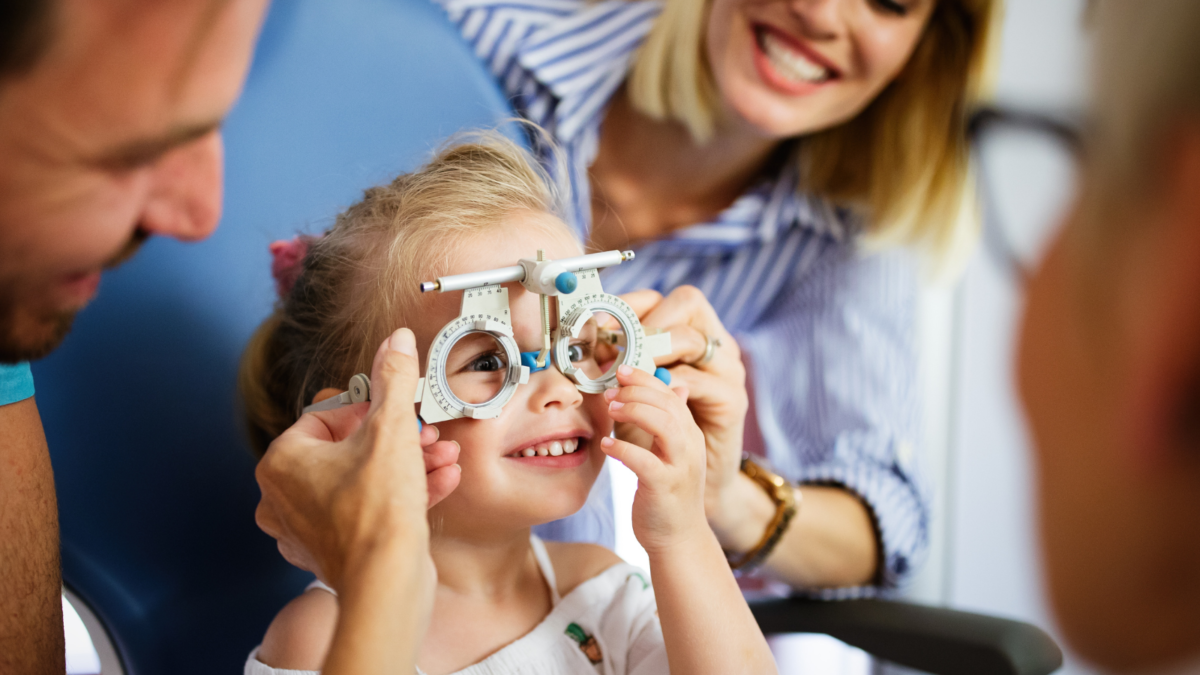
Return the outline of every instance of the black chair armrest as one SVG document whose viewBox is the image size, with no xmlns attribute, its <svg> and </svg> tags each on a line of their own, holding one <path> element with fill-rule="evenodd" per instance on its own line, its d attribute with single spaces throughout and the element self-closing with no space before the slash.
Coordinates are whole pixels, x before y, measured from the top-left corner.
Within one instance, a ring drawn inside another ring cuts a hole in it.
<svg viewBox="0 0 1200 675">
<path fill-rule="evenodd" d="M 833 602 L 788 598 L 749 603 L 764 633 L 814 633 L 825 634 L 861 649 L 878 658 L 935 675 L 1047 675 L 1062 667 L 1062 651 L 1044 631 L 1028 623 L 937 607 L 874 599 Z"/>
</svg>

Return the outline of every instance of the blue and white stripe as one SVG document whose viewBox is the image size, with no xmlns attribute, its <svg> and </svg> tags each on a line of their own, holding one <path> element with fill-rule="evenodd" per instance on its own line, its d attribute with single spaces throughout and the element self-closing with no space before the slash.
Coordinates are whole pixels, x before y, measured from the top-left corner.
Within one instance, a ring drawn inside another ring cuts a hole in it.
<svg viewBox="0 0 1200 675">
<path fill-rule="evenodd" d="M 928 495 L 919 480 L 911 450 L 920 439 L 915 340 L 917 275 L 912 255 L 899 251 L 864 255 L 857 245 L 858 225 L 848 212 L 831 207 L 826 201 L 799 192 L 795 150 L 779 171 L 748 190 L 713 222 L 694 225 L 637 248 L 637 259 L 605 271 L 605 290 L 616 293 L 651 287 L 665 293 L 687 283 L 702 290 L 748 357 L 756 416 L 770 460 L 779 471 L 798 482 L 843 485 L 872 508 L 884 552 L 883 588 L 894 588 L 909 575 L 928 545 Z M 519 115 L 547 129 L 566 161 L 560 164 L 545 147 L 538 152 L 555 179 L 569 187 L 568 220 L 586 242 L 592 216 L 588 169 L 595 158 L 600 125 L 607 105 L 628 74 L 632 59 L 662 8 L 659 3 L 636 0 L 439 0 L 476 53 L 504 88 Z M 612 542 L 611 500 L 590 500 L 607 506 L 609 513 L 586 513 L 555 529 L 560 537 Z M 826 597 L 850 597 L 873 593 L 874 587 L 826 592 Z"/>
</svg>

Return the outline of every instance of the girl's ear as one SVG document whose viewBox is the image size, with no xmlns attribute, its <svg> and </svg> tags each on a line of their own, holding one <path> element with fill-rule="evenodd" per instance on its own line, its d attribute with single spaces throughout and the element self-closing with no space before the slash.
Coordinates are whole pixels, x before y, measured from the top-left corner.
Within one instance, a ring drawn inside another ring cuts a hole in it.
<svg viewBox="0 0 1200 675">
<path fill-rule="evenodd" d="M 315 394 L 311 403 L 312 404 L 318 403 L 335 396 L 340 395 L 344 391 L 334 388 L 324 388 Z"/>
</svg>

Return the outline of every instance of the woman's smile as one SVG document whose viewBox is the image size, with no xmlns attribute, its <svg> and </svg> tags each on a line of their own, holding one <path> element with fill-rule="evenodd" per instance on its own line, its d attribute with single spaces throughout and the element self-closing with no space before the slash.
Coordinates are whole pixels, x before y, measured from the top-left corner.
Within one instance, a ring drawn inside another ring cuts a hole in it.
<svg viewBox="0 0 1200 675">
<path fill-rule="evenodd" d="M 841 73 L 826 60 L 796 38 L 775 27 L 762 23 L 753 25 L 755 51 L 754 61 L 760 75 L 768 85 L 784 94 L 801 95 L 810 93 L 823 84 L 837 79 Z"/>
</svg>

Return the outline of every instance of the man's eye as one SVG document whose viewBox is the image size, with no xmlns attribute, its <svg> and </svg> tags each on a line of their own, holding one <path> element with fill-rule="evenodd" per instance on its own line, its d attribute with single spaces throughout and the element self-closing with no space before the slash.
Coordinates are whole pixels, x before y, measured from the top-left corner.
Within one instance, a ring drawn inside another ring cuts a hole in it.
<svg viewBox="0 0 1200 675">
<path fill-rule="evenodd" d="M 499 354 L 493 353 L 479 355 L 473 361 L 468 364 L 467 371 L 472 372 L 493 372 L 505 369 L 504 359 Z"/>
</svg>

